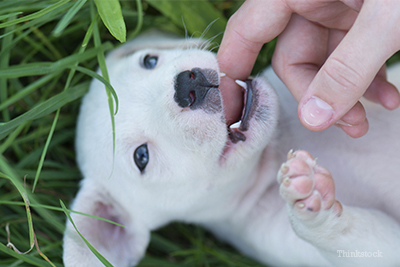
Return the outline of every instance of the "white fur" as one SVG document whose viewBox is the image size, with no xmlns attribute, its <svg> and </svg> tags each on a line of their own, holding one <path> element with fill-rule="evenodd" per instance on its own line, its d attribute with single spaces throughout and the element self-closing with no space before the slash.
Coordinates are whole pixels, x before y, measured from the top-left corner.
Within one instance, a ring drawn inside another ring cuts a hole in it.
<svg viewBox="0 0 400 267">
<path fill-rule="evenodd" d="M 200 109 L 180 108 L 174 100 L 174 78 L 178 73 L 195 68 L 207 68 L 219 71 L 215 55 L 204 50 L 194 48 L 202 43 L 195 40 L 175 40 L 158 35 L 140 37 L 111 53 L 107 59 L 110 80 L 118 95 L 120 107 L 116 117 L 116 135 L 114 165 L 111 121 L 104 85 L 95 80 L 83 101 L 77 127 L 77 161 L 84 177 L 80 190 L 72 206 L 74 210 L 107 218 L 125 225 L 123 229 L 117 226 L 81 215 L 72 214 L 79 231 L 115 266 L 128 266 L 136 264 L 145 252 L 151 231 L 172 221 L 199 223 L 246 254 L 272 266 L 400 266 L 400 193 L 400 156 L 400 110 L 388 112 L 376 104 L 365 103 L 371 128 L 366 136 L 358 139 L 351 139 L 335 126 L 323 132 L 310 132 L 300 125 L 296 113 L 297 104 L 270 68 L 255 80 L 260 90 L 258 99 L 263 120 L 251 119 L 246 141 L 233 144 L 228 140 L 223 112 L 210 113 Z M 289 149 L 305 149 L 318 158 L 319 163 L 331 171 L 336 185 L 336 197 L 343 205 L 343 214 L 338 218 L 329 210 L 320 212 L 316 218 L 306 222 L 296 215 L 280 196 L 276 175 Z M 68 222 L 64 242 L 64 261 L 66 266 L 102 266 Z M 148 144 L 150 160 L 144 172 L 140 173 L 133 160 L 133 153 L 143 142 Z M 370 252 L 381 251 L 382 257 L 339 257 L 338 250 L 349 252 L 361 251 Z M 156 68 L 152 70 L 142 68 L 139 61 L 147 54 L 159 56 Z M 388 77 L 396 77 L 400 84 L 400 70 L 397 66 Z M 278 100 L 267 79 L 279 94 L 281 108 L 278 122 Z M 230 148 L 223 154 L 226 143 Z"/>
</svg>

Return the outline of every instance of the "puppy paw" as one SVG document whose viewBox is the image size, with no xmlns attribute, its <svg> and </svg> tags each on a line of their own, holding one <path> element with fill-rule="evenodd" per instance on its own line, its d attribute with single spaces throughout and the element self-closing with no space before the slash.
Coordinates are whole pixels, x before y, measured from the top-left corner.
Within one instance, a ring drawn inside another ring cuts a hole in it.
<svg viewBox="0 0 400 267">
<path fill-rule="evenodd" d="M 282 197 L 288 204 L 295 216 L 302 220 L 308 220 L 314 218 L 323 211 L 329 210 L 336 215 L 340 216 L 342 209 L 342 205 L 335 198 L 335 187 L 333 179 L 329 171 L 325 168 L 317 164 L 316 160 L 308 152 L 300 150 L 295 152 L 289 151 L 286 162 L 282 164 L 278 174 L 278 181 L 280 184 L 280 193 Z"/>
</svg>

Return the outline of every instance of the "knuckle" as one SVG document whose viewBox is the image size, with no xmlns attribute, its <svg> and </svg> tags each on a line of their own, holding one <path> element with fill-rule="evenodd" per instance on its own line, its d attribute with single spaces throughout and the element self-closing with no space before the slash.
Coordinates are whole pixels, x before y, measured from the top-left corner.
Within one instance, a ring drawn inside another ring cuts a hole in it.
<svg viewBox="0 0 400 267">
<path fill-rule="evenodd" d="M 331 58 L 328 64 L 325 65 L 322 70 L 330 78 L 333 83 L 335 87 L 338 87 L 338 89 L 342 89 L 343 91 L 347 91 L 348 89 L 357 88 L 362 84 L 364 80 L 363 76 L 360 71 L 350 66 L 341 60 L 336 58 Z"/>
</svg>

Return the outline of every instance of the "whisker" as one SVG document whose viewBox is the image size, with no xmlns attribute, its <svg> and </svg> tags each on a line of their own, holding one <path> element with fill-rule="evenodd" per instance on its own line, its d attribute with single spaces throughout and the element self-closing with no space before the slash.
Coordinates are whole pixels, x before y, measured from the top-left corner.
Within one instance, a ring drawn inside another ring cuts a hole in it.
<svg viewBox="0 0 400 267">
<path fill-rule="evenodd" d="M 211 27 L 219 18 L 216 19 L 209 23 L 209 24 L 200 36 L 200 37 L 202 40 L 209 31 Z"/>
<path fill-rule="evenodd" d="M 183 14 L 181 17 L 182 23 L 185 33 L 185 39 L 188 39 L 188 33 L 186 25 L 184 21 L 184 19 Z"/>
<path fill-rule="evenodd" d="M 205 41 L 202 45 L 201 49 L 204 50 L 211 51 L 219 47 L 219 44 L 214 42 L 215 39 L 223 33 L 221 32 Z"/>
<path fill-rule="evenodd" d="M 187 27 L 185 23 L 183 15 L 182 17 L 181 15 L 182 23 L 185 33 L 185 43 L 181 45 L 181 48 L 190 49 L 199 49 L 205 51 L 209 51 L 211 52 L 216 49 L 219 48 L 219 44 L 215 43 L 214 40 L 222 34 L 224 33 L 222 32 L 221 32 L 212 37 L 211 37 L 207 40 L 206 40 L 199 42 L 190 42 L 194 39 L 197 39 L 196 35 L 201 35 L 197 38 L 203 40 L 213 25 L 219 18 L 216 19 L 209 23 L 205 30 L 201 33 L 198 31 L 193 32 L 189 37 L 189 35 Z"/>
<path fill-rule="evenodd" d="M 218 44 L 212 47 L 213 48 L 208 49 L 208 51 L 213 52 L 213 50 L 217 50 L 218 49 L 220 45 Z"/>
</svg>

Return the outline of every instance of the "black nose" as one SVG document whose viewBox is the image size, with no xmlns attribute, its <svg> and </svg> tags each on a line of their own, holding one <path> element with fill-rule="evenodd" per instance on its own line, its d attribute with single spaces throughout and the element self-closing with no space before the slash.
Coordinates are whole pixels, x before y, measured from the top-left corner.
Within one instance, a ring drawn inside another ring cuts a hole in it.
<svg viewBox="0 0 400 267">
<path fill-rule="evenodd" d="M 175 92 L 174 99 L 178 104 L 181 108 L 188 107 L 195 109 L 200 107 L 204 100 L 208 92 L 212 88 L 218 88 L 218 76 L 217 72 L 213 70 L 207 69 L 194 68 L 194 69 L 181 72 L 176 76 L 175 83 Z"/>
</svg>

